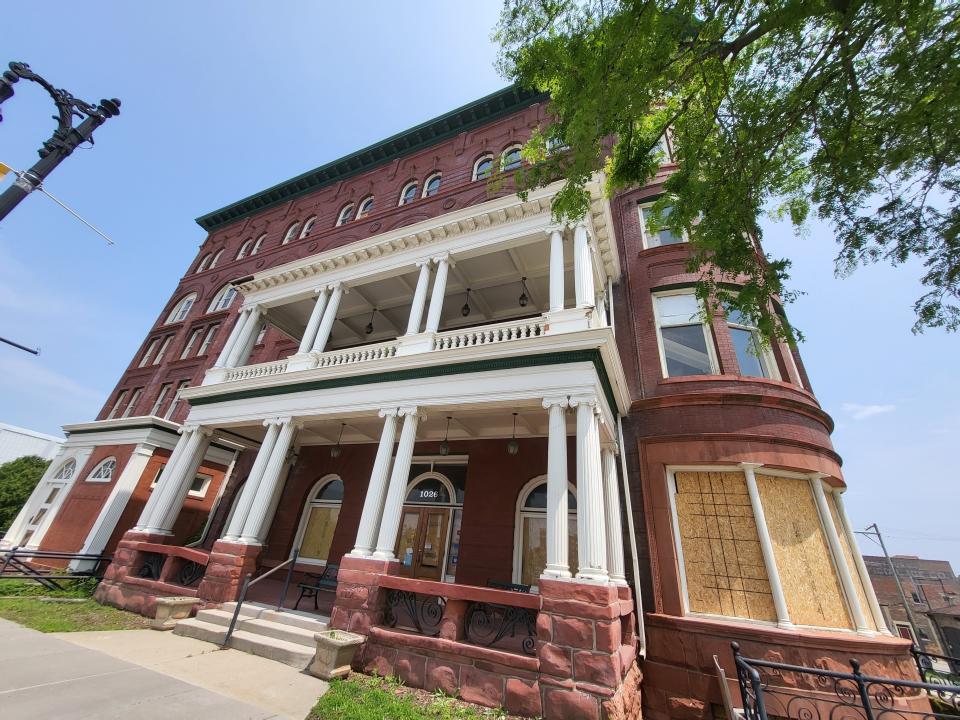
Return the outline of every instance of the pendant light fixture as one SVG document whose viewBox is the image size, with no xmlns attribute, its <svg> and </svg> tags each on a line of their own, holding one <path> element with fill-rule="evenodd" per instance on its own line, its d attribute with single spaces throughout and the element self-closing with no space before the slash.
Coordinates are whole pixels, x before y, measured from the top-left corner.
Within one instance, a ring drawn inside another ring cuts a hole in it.
<svg viewBox="0 0 960 720">
<path fill-rule="evenodd" d="M 519 297 L 518 302 L 521 307 L 526 307 L 529 303 L 529 298 L 525 282 L 527 278 L 525 276 L 521 278 L 522 293 Z"/>
<path fill-rule="evenodd" d="M 377 308 L 373 308 L 369 321 L 365 328 L 365 333 L 368 335 L 372 334 L 374 330 L 373 320 L 375 315 L 377 311 Z"/>
<path fill-rule="evenodd" d="M 466 293 L 465 302 L 461 309 L 461 313 L 463 317 L 469 316 L 471 312 L 471 308 L 469 303 L 470 295 L 470 288 L 466 288 Z"/>
<path fill-rule="evenodd" d="M 519 444 L 516 438 L 516 424 L 518 412 L 513 412 L 513 431 L 511 440 L 507 443 L 507 451 L 509 455 L 514 456 L 518 454 L 519 448 Z"/>
<path fill-rule="evenodd" d="M 342 451 L 341 441 L 344 428 L 345 428 L 345 423 L 342 423 L 338 437 L 337 443 L 330 448 L 330 454 L 332 458 L 337 458 L 341 455 Z"/>
<path fill-rule="evenodd" d="M 442 456 L 446 456 L 449 455 L 450 447 L 448 442 L 448 438 L 450 422 L 453 417 L 449 416 L 446 417 L 447 423 L 444 438 L 439 447 L 439 451 Z"/>
</svg>

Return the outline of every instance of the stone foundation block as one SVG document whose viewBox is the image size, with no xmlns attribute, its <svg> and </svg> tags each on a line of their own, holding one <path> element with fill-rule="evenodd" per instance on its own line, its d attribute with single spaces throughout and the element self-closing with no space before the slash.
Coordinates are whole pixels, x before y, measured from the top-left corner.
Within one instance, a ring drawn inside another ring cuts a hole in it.
<svg viewBox="0 0 960 720">
<path fill-rule="evenodd" d="M 448 696 L 455 697 L 459 695 L 461 665 L 455 663 L 445 662 L 427 658 L 426 667 L 426 678 L 424 689 L 433 692 L 439 690 Z"/>
<path fill-rule="evenodd" d="M 505 691 L 504 708 L 511 713 L 531 717 L 538 717 L 542 715 L 542 704 L 539 684 L 535 681 L 530 681 L 507 677 Z"/>
<path fill-rule="evenodd" d="M 559 645 L 591 650 L 595 648 L 593 622 L 588 620 L 577 618 L 554 616 L 553 623 L 554 643 Z"/>
<path fill-rule="evenodd" d="M 504 705 L 504 679 L 502 675 L 486 672 L 471 666 L 462 667 L 460 678 L 460 697 L 465 701 L 489 707 L 498 707 Z"/>
<path fill-rule="evenodd" d="M 557 688 L 546 688 L 543 693 L 543 705 L 544 717 L 551 720 L 555 718 L 566 720 L 601 720 L 599 700 L 594 696 L 574 690 L 565 690 Z"/>
<path fill-rule="evenodd" d="M 585 682 L 616 689 L 620 682 L 620 665 L 618 657 L 610 654 L 585 651 L 574 652 L 574 677 L 577 682 Z"/>
</svg>

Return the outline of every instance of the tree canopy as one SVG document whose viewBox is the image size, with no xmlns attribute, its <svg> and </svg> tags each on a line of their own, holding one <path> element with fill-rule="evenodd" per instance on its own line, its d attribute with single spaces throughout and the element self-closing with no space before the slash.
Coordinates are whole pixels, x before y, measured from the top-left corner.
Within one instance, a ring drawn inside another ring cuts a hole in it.
<svg viewBox="0 0 960 720">
<path fill-rule="evenodd" d="M 48 466 L 50 462 L 36 456 L 25 456 L 0 465 L 0 531 L 9 528 L 21 508 L 27 500 Z"/>
<path fill-rule="evenodd" d="M 896 266 L 915 256 L 924 264 L 923 293 L 915 303 L 917 332 L 929 327 L 960 328 L 960 174 L 958 168 L 960 113 L 960 16 L 957 3 L 932 0 L 739 0 L 506 0 L 498 30 L 501 72 L 519 84 L 550 92 L 553 124 L 537 131 L 523 152 L 531 164 L 518 181 L 522 191 L 566 179 L 552 206 L 557 219 L 582 217 L 586 210 L 585 184 L 598 169 L 604 169 L 609 192 L 650 182 L 662 161 L 661 138 L 669 132 L 677 170 L 666 182 L 652 221 L 687 233 L 692 245 L 691 267 L 701 273 L 696 292 L 710 304 L 724 302 L 757 319 L 766 335 L 792 339 L 795 333 L 777 307 L 796 296 L 787 285 L 789 261 L 763 254 L 761 220 L 767 215 L 787 219 L 800 229 L 813 212 L 833 226 L 839 246 L 835 271 L 843 276 L 865 262 L 888 261 Z M 563 153 L 549 152 L 558 145 L 569 148 Z"/>
</svg>

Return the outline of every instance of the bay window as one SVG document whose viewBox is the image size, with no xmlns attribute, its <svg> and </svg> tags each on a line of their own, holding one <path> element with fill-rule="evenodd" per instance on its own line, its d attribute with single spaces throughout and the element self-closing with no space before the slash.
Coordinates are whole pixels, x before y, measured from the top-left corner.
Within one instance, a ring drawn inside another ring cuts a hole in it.
<svg viewBox="0 0 960 720">
<path fill-rule="evenodd" d="M 718 370 L 709 327 L 703 323 L 701 305 L 692 290 L 653 295 L 654 307 L 664 377 L 717 374 Z"/>
</svg>

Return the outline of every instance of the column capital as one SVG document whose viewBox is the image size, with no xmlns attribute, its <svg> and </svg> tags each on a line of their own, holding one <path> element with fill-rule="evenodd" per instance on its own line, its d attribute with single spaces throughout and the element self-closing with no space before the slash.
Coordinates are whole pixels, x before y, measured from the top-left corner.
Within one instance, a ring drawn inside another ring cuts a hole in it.
<svg viewBox="0 0 960 720">
<path fill-rule="evenodd" d="M 414 263 L 415 267 L 420 268 L 424 266 L 430 267 L 429 266 L 434 263 L 434 258 L 423 258 L 415 261 Z"/>
<path fill-rule="evenodd" d="M 738 464 L 742 469 L 754 471 L 764 466 L 762 463 L 742 462 Z"/>
<path fill-rule="evenodd" d="M 586 395 L 570 395 L 569 402 L 570 407 L 575 408 L 582 405 L 587 406 L 591 406 L 595 412 L 599 412 L 599 400 L 597 396 L 592 394 Z"/>
<path fill-rule="evenodd" d="M 378 412 L 378 416 L 382 418 L 391 417 L 397 417 L 401 408 L 393 407 L 391 408 L 381 408 Z"/>
<path fill-rule="evenodd" d="M 449 267 L 454 267 L 456 263 L 453 257 L 448 252 L 440 255 L 431 258 L 432 262 L 438 264 L 445 263 Z"/>
<path fill-rule="evenodd" d="M 311 291 L 314 295 L 318 296 L 323 293 L 329 292 L 330 286 L 328 285 L 318 285 L 311 289 Z"/>
<path fill-rule="evenodd" d="M 556 232 L 561 233 L 561 236 L 568 226 L 566 223 L 552 223 L 547 225 L 544 229 L 544 233 L 549 236 Z"/>
<path fill-rule="evenodd" d="M 213 429 L 208 427 L 202 426 L 198 424 L 183 424 L 177 431 L 182 435 L 189 433 L 199 433 L 204 436 L 209 436 L 213 434 Z"/>
<path fill-rule="evenodd" d="M 418 406 L 402 406 L 396 409 L 399 417 L 413 416 L 424 420 L 426 416 Z"/>
<path fill-rule="evenodd" d="M 829 473 L 825 473 L 817 471 L 818 472 L 809 473 L 808 477 L 813 481 L 826 479 L 830 477 Z"/>
<path fill-rule="evenodd" d="M 344 295 L 349 293 L 350 287 L 343 281 L 336 281 L 325 286 L 328 292 L 332 293 L 338 290 Z"/>
<path fill-rule="evenodd" d="M 542 403 L 543 408 L 548 410 L 554 406 L 559 406 L 565 409 L 570 406 L 569 398 L 566 396 L 549 396 L 543 398 Z"/>
<path fill-rule="evenodd" d="M 262 313 L 264 309 L 259 303 L 252 303 L 241 305 L 240 312 L 258 313 Z"/>
<path fill-rule="evenodd" d="M 613 454 L 615 456 L 619 456 L 620 452 L 619 446 L 617 442 L 610 441 L 606 441 L 601 443 L 601 451 Z"/>
</svg>

